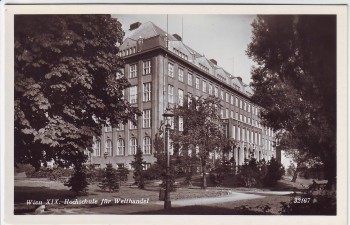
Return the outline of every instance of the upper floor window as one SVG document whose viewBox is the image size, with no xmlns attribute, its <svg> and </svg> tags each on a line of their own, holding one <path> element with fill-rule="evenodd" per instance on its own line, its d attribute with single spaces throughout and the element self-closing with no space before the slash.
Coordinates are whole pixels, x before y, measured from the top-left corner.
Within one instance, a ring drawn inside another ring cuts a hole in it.
<svg viewBox="0 0 350 225">
<path fill-rule="evenodd" d="M 196 89 L 200 89 L 199 84 L 200 81 L 198 77 L 196 77 L 195 80 L 195 85 Z"/>
<path fill-rule="evenodd" d="M 236 96 L 236 107 L 239 107 L 239 100 Z"/>
<path fill-rule="evenodd" d="M 219 88 L 215 87 L 215 94 L 214 92 L 215 97 L 218 97 L 218 89 Z"/>
<path fill-rule="evenodd" d="M 130 86 L 130 91 L 129 96 L 131 105 L 132 104 L 137 103 L 137 86 L 132 86 L 131 88 Z"/>
<path fill-rule="evenodd" d="M 188 73 L 188 85 L 192 86 L 193 82 L 193 78 L 192 74 Z"/>
<path fill-rule="evenodd" d="M 106 126 L 105 128 L 105 132 L 111 132 L 112 131 L 112 127 L 110 126 Z"/>
<path fill-rule="evenodd" d="M 151 127 L 151 110 L 149 109 L 145 110 L 143 112 L 143 128 L 147 128 Z"/>
<path fill-rule="evenodd" d="M 146 102 L 151 101 L 151 83 L 144 83 L 143 86 L 143 101 Z"/>
<path fill-rule="evenodd" d="M 183 69 L 179 68 L 178 71 L 178 80 L 182 82 L 184 81 L 184 75 L 183 71 L 184 73 Z"/>
<path fill-rule="evenodd" d="M 168 63 L 168 76 L 173 77 L 174 77 L 174 65 L 172 63 Z"/>
<path fill-rule="evenodd" d="M 221 95 L 220 95 L 222 100 L 224 100 L 224 93 L 222 89 L 221 91 Z"/>
<path fill-rule="evenodd" d="M 226 91 L 226 102 L 229 103 L 229 95 Z"/>
<path fill-rule="evenodd" d="M 137 115 L 135 115 L 135 125 L 131 120 L 130 123 L 130 129 L 137 129 Z"/>
<path fill-rule="evenodd" d="M 203 81 L 202 84 L 202 91 L 205 92 L 206 92 L 206 85 L 207 85 L 205 81 Z"/>
<path fill-rule="evenodd" d="M 143 64 L 143 74 L 145 75 L 146 74 L 150 74 L 151 72 L 151 62 L 149 59 L 148 61 L 144 61 Z"/>
<path fill-rule="evenodd" d="M 231 105 L 233 106 L 234 104 L 234 97 L 235 96 L 231 95 L 230 100 Z"/>
<path fill-rule="evenodd" d="M 117 129 L 116 127 L 117 131 L 121 131 L 124 130 L 124 124 L 121 122 L 120 122 L 117 127 Z"/>
<path fill-rule="evenodd" d="M 136 64 L 132 64 L 131 66 L 130 64 L 130 78 L 134 78 L 137 77 L 137 65 Z"/>
<path fill-rule="evenodd" d="M 174 87 L 172 85 L 168 85 L 168 103 L 173 104 L 174 102 L 174 96 L 173 98 L 174 94 Z"/>
<path fill-rule="evenodd" d="M 213 85 L 209 84 L 209 88 L 208 91 L 211 96 L 212 94 L 212 90 L 213 92 L 212 87 L 212 86 Z"/>
<path fill-rule="evenodd" d="M 183 100 L 184 94 L 183 90 L 179 89 L 178 90 L 178 104 L 181 106 L 183 106 Z"/>
</svg>

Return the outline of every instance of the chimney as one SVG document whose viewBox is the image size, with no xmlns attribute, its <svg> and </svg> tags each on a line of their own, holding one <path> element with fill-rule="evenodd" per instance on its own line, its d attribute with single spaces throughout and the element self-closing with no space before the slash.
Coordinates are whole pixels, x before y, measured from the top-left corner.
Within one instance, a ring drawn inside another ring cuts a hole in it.
<svg viewBox="0 0 350 225">
<path fill-rule="evenodd" d="M 182 41 L 182 37 L 181 36 L 177 34 L 173 34 L 173 37 L 177 39 L 178 41 Z"/>
<path fill-rule="evenodd" d="M 210 59 L 210 60 L 213 64 L 217 65 L 217 61 L 214 59 Z"/>
<path fill-rule="evenodd" d="M 141 23 L 140 22 L 136 22 L 130 25 L 130 29 L 129 30 L 131 31 L 136 29 L 140 27 Z"/>
</svg>

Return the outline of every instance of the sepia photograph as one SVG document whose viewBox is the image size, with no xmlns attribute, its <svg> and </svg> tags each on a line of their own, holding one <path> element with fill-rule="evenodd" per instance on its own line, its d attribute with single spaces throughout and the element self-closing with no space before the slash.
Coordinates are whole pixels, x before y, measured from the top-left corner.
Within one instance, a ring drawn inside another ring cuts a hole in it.
<svg viewBox="0 0 350 225">
<path fill-rule="evenodd" d="M 11 147 L 3 160 L 11 173 L 10 178 L 11 218 L 75 215 L 175 215 L 210 216 L 231 215 L 233 219 L 241 215 L 272 219 L 284 216 L 327 216 L 328 221 L 343 216 L 346 196 L 340 182 L 347 186 L 346 159 L 346 140 L 339 142 L 346 132 L 340 133 L 339 120 L 348 121 L 341 116 L 339 101 L 345 97 L 339 94 L 339 80 L 344 71 L 339 69 L 339 37 L 347 32 L 339 33 L 340 16 L 335 11 L 326 14 L 324 8 L 314 13 L 303 13 L 293 10 L 289 13 L 236 12 L 180 11 L 176 13 L 135 10 L 121 10 L 117 8 L 94 12 L 64 11 L 45 13 L 14 13 L 12 17 L 13 53 L 11 73 L 12 103 L 10 109 L 13 114 Z M 339 157 L 339 145 L 344 150 Z"/>
</svg>

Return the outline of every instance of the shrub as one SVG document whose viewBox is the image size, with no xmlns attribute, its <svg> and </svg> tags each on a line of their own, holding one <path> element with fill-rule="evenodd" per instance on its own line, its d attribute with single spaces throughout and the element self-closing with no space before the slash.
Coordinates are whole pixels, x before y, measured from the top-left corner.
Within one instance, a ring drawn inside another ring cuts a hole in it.
<svg viewBox="0 0 350 225">
<path fill-rule="evenodd" d="M 222 186 L 223 184 L 224 179 L 226 175 L 230 174 L 231 170 L 230 166 L 230 162 L 226 161 L 223 162 L 215 165 L 217 166 L 209 172 L 209 177 L 212 183 L 216 186 Z"/>
<path fill-rule="evenodd" d="M 160 179 L 161 177 L 160 173 L 160 169 L 158 165 L 156 164 L 152 164 L 148 169 L 144 171 L 144 176 L 145 180 L 153 180 Z"/>
<path fill-rule="evenodd" d="M 73 191 L 78 195 L 87 195 L 87 186 L 90 184 L 87 182 L 86 169 L 83 168 L 79 166 L 80 167 L 76 167 L 73 176 L 71 176 L 65 186 L 71 187 L 70 191 L 71 190 Z"/>
<path fill-rule="evenodd" d="M 261 174 L 259 168 L 258 163 L 255 158 L 253 158 L 249 161 L 246 161 L 244 165 L 241 166 L 241 169 L 239 174 L 238 175 L 238 183 L 240 186 L 247 187 L 254 187 L 261 186 Z"/>
<path fill-rule="evenodd" d="M 102 181 L 102 185 L 104 186 L 104 190 L 106 188 L 108 188 L 110 192 L 112 191 L 119 190 L 119 179 L 117 174 L 117 170 L 112 167 L 112 164 L 108 163 L 105 172 L 105 176 L 103 180 Z"/>
<path fill-rule="evenodd" d="M 273 186 L 277 184 L 277 181 L 281 179 L 285 172 L 284 168 L 281 163 L 279 163 L 273 156 L 269 162 L 268 161 L 267 168 L 267 172 L 263 177 L 263 179 L 264 185 L 269 186 Z"/>
</svg>

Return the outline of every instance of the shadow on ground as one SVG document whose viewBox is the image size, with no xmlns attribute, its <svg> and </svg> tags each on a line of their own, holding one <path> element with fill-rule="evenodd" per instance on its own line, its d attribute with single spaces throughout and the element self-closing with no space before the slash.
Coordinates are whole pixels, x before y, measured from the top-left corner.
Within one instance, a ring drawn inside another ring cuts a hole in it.
<svg viewBox="0 0 350 225">
<path fill-rule="evenodd" d="M 45 187 L 35 187 L 21 186 L 17 186 L 19 187 L 14 187 L 14 200 L 15 204 L 20 203 L 24 204 L 29 200 L 43 201 L 45 203 L 47 199 L 53 199 L 51 198 L 60 199 L 73 199 L 77 196 L 72 192 L 68 190 L 63 190 L 53 189 Z"/>
</svg>

